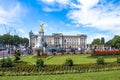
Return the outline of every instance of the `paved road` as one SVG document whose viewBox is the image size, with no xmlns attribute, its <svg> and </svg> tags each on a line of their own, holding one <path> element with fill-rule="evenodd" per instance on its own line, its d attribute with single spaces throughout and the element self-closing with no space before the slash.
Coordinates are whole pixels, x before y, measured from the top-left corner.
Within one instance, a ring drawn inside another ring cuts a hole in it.
<svg viewBox="0 0 120 80">
<path fill-rule="evenodd" d="M 7 50 L 2 50 L 4 51 L 0 51 L 0 57 L 1 59 L 4 55 L 4 57 L 9 57 L 7 56 L 12 57 L 13 55 L 14 54 L 9 55 Z"/>
<path fill-rule="evenodd" d="M 11 51 L 11 54 L 8 54 L 8 50 L 2 50 L 4 51 L 0 51 L 0 59 L 4 57 L 2 56 L 6 57 L 10 57 L 10 58 L 14 57 L 14 51 Z M 21 56 L 25 56 L 29 55 L 27 51 L 22 51 L 24 52 L 20 52 Z"/>
<path fill-rule="evenodd" d="M 0 58 L 4 56 L 7 57 L 7 50 L 3 50 L 5 51 L 0 51 Z"/>
</svg>

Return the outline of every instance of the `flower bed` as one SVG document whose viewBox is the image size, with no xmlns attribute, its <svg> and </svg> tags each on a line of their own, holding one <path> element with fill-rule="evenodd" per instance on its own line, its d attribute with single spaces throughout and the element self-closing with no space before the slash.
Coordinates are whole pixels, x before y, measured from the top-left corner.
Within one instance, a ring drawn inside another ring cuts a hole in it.
<svg viewBox="0 0 120 80">
<path fill-rule="evenodd" d="M 73 73 L 81 73 L 92 72 L 107 71 L 116 70 L 120 70 L 120 64 L 116 63 L 106 63 L 103 65 L 99 65 L 94 63 L 92 64 L 75 64 L 74 66 L 70 66 L 56 65 L 47 65 L 41 68 L 42 67 L 37 67 L 34 65 L 29 65 L 24 63 L 24 64 L 22 63 L 18 63 L 20 64 L 16 64 L 16 66 L 7 68 L 0 68 L 0 73 L 1 71 L 0 75 L 13 76 L 17 76 L 21 75 L 25 76 L 28 75 L 26 76 L 33 75 L 48 75 L 55 74 L 53 75 L 58 74 L 65 74 L 70 73 L 68 74 Z"/>
<path fill-rule="evenodd" d="M 94 51 L 92 54 L 92 56 L 99 56 L 112 55 L 120 55 L 120 50 L 96 50 L 98 51 Z"/>
</svg>

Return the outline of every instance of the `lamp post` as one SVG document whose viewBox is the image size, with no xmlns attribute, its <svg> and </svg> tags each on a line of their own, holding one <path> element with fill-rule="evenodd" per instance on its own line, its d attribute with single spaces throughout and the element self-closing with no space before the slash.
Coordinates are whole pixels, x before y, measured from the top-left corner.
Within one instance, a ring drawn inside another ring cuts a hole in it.
<svg viewBox="0 0 120 80">
<path fill-rule="evenodd" d="M 2 70 L 2 75 L 4 75 L 3 69 L 4 65 L 3 67 L 4 63 L 4 53 L 3 48 L 2 51 L 3 55 L 2 53 L 2 58 L 3 60 L 1 62 L 3 61 L 3 62 L 1 66 Z M 2 42 L 2 46 L 4 47 L 4 39 Z"/>
<path fill-rule="evenodd" d="M 3 57 L 4 60 L 4 52 L 2 48 L 3 53 L 2 57 Z M 4 48 L 4 39 L 2 43 L 3 45 Z"/>
<path fill-rule="evenodd" d="M 8 54 L 11 58 L 11 54 L 10 45 L 11 39 L 7 40 L 9 41 L 8 45 L 9 43 L 8 48 L 9 52 L 8 50 Z"/>
<path fill-rule="evenodd" d="M 66 40 L 64 40 L 65 46 L 65 52 L 66 50 Z"/>
</svg>

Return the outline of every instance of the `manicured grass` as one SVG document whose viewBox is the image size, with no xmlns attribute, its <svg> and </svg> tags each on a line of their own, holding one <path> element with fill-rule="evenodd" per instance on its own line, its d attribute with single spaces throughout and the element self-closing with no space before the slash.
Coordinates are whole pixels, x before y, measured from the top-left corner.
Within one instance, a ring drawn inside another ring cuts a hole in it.
<svg viewBox="0 0 120 80">
<path fill-rule="evenodd" d="M 92 63 L 96 63 L 96 61 L 97 57 L 91 57 L 91 55 L 89 54 L 85 54 L 73 55 L 69 54 L 71 55 L 63 55 L 59 56 L 61 55 L 57 56 L 49 56 L 46 58 L 44 58 L 44 63 L 47 64 L 51 64 L 49 65 L 56 64 L 60 64 L 60 65 L 64 63 L 66 59 L 67 58 L 71 58 L 73 60 L 74 64 L 81 64 Z M 25 61 L 32 64 L 35 64 L 36 60 L 36 58 L 31 55 L 29 56 L 25 56 L 21 57 L 21 60 Z M 118 56 L 105 56 L 104 59 L 105 57 L 105 62 L 115 62 L 116 61 L 116 57 Z"/>
<path fill-rule="evenodd" d="M 23 56 L 22 55 L 21 60 L 29 63 L 30 64 L 35 64 L 35 63 L 37 59 L 38 58 L 36 58 L 32 55 L 28 55 L 30 56 Z"/>
<path fill-rule="evenodd" d="M 109 71 L 105 72 L 97 72 L 85 73 L 73 74 L 69 74 L 55 75 L 47 75 L 33 76 L 8 76 L 0 77 L 0 80 L 120 80 L 120 74 L 119 76 L 120 72 L 120 71 Z"/>
</svg>

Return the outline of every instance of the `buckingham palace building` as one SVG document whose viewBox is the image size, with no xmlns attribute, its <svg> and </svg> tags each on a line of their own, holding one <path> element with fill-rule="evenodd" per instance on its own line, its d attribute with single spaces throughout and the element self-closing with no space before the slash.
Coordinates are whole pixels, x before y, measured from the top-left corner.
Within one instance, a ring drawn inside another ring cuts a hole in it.
<svg viewBox="0 0 120 80">
<path fill-rule="evenodd" d="M 38 34 L 34 34 L 31 30 L 31 32 L 29 32 L 30 44 L 29 44 L 32 48 L 36 48 L 43 47 L 45 43 L 46 44 L 48 45 L 45 47 L 52 47 L 67 48 L 86 48 L 86 42 L 87 36 L 83 34 L 69 35 L 65 35 L 61 33 L 53 33 L 50 35 L 44 35 L 44 31 L 43 26 L 42 24 L 40 27 L 39 33 L 38 31 Z"/>
</svg>

